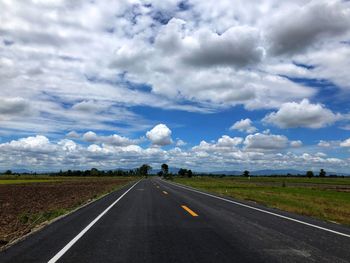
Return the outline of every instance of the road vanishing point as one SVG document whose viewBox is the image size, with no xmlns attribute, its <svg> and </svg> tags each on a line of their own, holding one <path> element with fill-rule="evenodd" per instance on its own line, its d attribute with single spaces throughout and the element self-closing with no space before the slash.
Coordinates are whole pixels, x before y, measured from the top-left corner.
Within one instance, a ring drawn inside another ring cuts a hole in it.
<svg viewBox="0 0 350 263">
<path fill-rule="evenodd" d="M 305 262 L 350 262 L 350 229 L 343 226 L 264 207 L 250 202 L 244 202 L 203 192 L 157 178 L 141 180 L 112 193 L 56 221 L 0 253 L 0 262 L 36 262 L 70 262 L 74 263 L 101 262 L 147 262 L 158 263 L 185 262 Z"/>
</svg>

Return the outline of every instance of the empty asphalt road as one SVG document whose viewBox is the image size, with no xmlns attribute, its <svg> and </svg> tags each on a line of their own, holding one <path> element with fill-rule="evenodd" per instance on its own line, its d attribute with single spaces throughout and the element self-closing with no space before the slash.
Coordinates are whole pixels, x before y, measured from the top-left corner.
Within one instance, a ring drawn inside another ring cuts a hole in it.
<svg viewBox="0 0 350 263">
<path fill-rule="evenodd" d="M 350 232 L 349 228 L 283 212 L 229 199 L 223 199 L 155 178 L 141 180 L 134 185 L 130 185 L 103 198 L 48 226 L 8 249 L 0 253 L 0 262 L 75 262 L 154 262 L 273 262 L 350 262 Z"/>
</svg>

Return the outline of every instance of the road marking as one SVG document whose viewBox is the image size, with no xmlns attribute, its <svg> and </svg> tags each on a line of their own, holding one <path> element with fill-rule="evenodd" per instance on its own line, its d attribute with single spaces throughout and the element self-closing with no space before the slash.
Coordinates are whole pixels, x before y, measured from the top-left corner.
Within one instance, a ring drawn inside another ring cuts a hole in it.
<svg viewBox="0 0 350 263">
<path fill-rule="evenodd" d="M 309 223 L 296 219 L 282 215 L 272 212 L 258 208 L 248 205 L 231 200 L 220 197 L 210 194 L 203 192 L 190 188 L 182 186 L 176 183 L 165 182 L 172 185 L 194 192 L 224 201 L 248 208 L 268 214 L 288 220 L 302 224 L 315 228 L 329 232 L 335 234 L 350 238 L 350 235 L 323 227 L 319 226 Z"/>
<path fill-rule="evenodd" d="M 60 259 L 76 242 L 102 217 L 118 202 L 132 189 L 141 181 L 138 181 L 133 185 L 125 192 L 115 201 L 109 206 L 100 214 L 88 225 L 76 236 L 64 247 L 51 259 L 47 262 L 49 263 L 53 263 Z"/>
<path fill-rule="evenodd" d="M 169 194 L 165 191 L 161 191 L 165 194 L 167 195 Z"/>
<path fill-rule="evenodd" d="M 183 205 L 181 207 L 194 217 L 197 217 L 199 215 L 197 214 L 189 208 L 187 206 Z"/>
</svg>

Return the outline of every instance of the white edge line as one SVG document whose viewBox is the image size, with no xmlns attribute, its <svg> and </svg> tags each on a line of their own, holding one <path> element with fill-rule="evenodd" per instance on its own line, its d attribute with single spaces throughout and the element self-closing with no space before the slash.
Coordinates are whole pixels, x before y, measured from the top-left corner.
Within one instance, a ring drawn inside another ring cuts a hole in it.
<svg viewBox="0 0 350 263">
<path fill-rule="evenodd" d="M 224 201 L 228 202 L 244 207 L 259 211 L 268 214 L 285 219 L 302 224 L 319 229 L 329 232 L 346 237 L 350 238 L 350 234 L 347 234 L 322 227 L 309 223 L 299 220 L 285 216 L 272 212 L 261 209 L 251 206 L 234 201 L 203 192 L 187 187 L 182 186 L 176 183 L 166 182 L 167 183 L 184 189 L 198 193 L 218 199 Z"/>
<path fill-rule="evenodd" d="M 75 244 L 88 230 L 102 217 L 119 201 L 137 184 L 141 181 L 138 181 L 133 185 L 126 191 L 115 201 L 100 214 L 90 223 L 76 236 L 64 247 L 52 258 L 47 262 L 49 263 L 54 263 L 58 260 Z"/>
</svg>

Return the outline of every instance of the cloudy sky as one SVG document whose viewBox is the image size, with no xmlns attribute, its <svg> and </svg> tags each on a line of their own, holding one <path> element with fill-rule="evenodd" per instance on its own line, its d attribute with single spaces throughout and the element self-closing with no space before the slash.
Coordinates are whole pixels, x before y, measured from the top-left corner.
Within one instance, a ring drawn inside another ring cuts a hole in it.
<svg viewBox="0 0 350 263">
<path fill-rule="evenodd" d="M 292 168 L 302 170 L 324 168 L 328 171 L 350 172 L 350 1 L 270 0 L 261 1 L 225 0 L 213 1 L 191 0 L 186 1 L 170 0 L 141 1 L 137 0 L 49 0 L 0 0 L 0 170 L 10 168 L 23 168 L 34 170 L 134 167 L 146 162 L 155 167 L 164 162 L 174 167 L 184 167 L 199 171 Z"/>
</svg>

